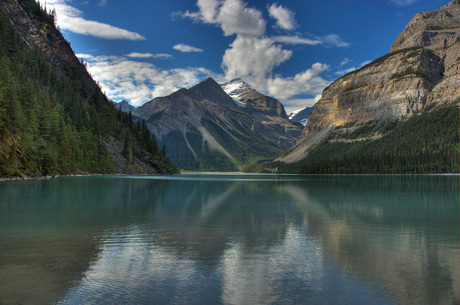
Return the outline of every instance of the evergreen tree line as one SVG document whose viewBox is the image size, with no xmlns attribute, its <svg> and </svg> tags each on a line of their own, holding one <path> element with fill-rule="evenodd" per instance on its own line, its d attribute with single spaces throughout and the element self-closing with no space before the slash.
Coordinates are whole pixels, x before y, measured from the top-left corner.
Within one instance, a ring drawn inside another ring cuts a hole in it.
<svg viewBox="0 0 460 305">
<path fill-rule="evenodd" d="M 117 120 L 123 123 L 127 128 L 123 137 L 123 148 L 122 152 L 123 156 L 132 162 L 134 162 L 133 158 L 140 153 L 139 149 L 142 149 L 156 157 L 171 170 L 176 171 L 175 168 L 166 156 L 166 149 L 164 143 L 161 150 L 159 148 L 158 143 L 155 137 L 148 128 L 145 120 L 133 119 L 132 113 L 127 113 L 118 108 L 117 113 Z"/>
<path fill-rule="evenodd" d="M 136 144 L 155 155 L 157 159 L 166 160 L 158 149 L 155 140 L 145 127 L 133 125 L 131 116 L 127 118 L 117 112 L 114 105 L 108 101 L 99 88 L 88 92 L 82 85 L 82 74 L 69 66 L 65 67 L 67 71 L 73 70 L 75 77 L 66 77 L 57 74 L 53 66 L 39 56 L 38 51 L 27 48 L 5 17 L 0 13 L 0 176 L 40 175 L 80 173 L 112 173 L 114 169 L 113 161 L 105 146 L 105 142 L 122 143 L 127 140 L 131 146 L 131 154 L 140 153 L 140 149 L 135 149 Z"/>
<path fill-rule="evenodd" d="M 46 0 L 44 6 L 39 2 L 41 1 L 29 0 L 19 0 L 19 2 L 26 6 L 29 9 L 37 16 L 43 20 L 47 22 L 51 22 L 54 26 L 56 22 L 56 12 L 54 8 L 53 9 L 48 11 L 46 7 Z"/>
<path fill-rule="evenodd" d="M 280 173 L 319 174 L 421 174 L 444 173 L 459 173 L 460 163 L 460 137 L 459 132 L 460 120 L 459 99 L 456 103 L 432 107 L 403 121 L 389 133 L 377 140 L 366 140 L 349 143 L 325 141 L 310 150 L 308 154 L 302 161 L 292 164 L 276 162 L 263 166 L 253 165 L 245 170 L 250 171 L 264 171 L 276 169 Z"/>
</svg>

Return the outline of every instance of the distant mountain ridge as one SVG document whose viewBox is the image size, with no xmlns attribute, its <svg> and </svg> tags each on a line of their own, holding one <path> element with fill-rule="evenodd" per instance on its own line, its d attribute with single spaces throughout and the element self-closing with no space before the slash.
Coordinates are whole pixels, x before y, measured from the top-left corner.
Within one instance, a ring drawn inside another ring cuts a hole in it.
<svg viewBox="0 0 460 305">
<path fill-rule="evenodd" d="M 137 108 L 133 106 L 128 102 L 129 101 L 123 100 L 120 102 L 114 102 L 115 105 L 117 109 L 119 109 L 123 112 L 128 113 L 132 112 Z"/>
<path fill-rule="evenodd" d="M 160 144 L 166 144 L 166 151 L 172 162 L 183 169 L 196 170 L 238 170 L 245 164 L 273 159 L 284 150 L 293 146 L 301 132 L 301 125 L 290 122 L 287 117 L 283 106 L 275 99 L 262 95 L 240 80 L 235 80 L 221 86 L 210 77 L 190 89 L 181 89 L 166 97 L 156 98 L 133 111 L 133 116 L 139 120 L 145 120 L 148 127 L 157 138 Z M 232 97 L 225 92 L 223 88 L 231 88 Z M 235 98 L 241 102 L 236 103 Z"/>
</svg>

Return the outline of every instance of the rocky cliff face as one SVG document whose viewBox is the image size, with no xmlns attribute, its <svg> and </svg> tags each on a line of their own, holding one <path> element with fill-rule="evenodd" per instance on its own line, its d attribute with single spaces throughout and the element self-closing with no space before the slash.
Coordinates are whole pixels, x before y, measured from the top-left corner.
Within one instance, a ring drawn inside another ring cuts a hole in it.
<svg viewBox="0 0 460 305">
<path fill-rule="evenodd" d="M 437 10 L 419 13 L 412 19 L 403 31 L 397 37 L 391 48 L 391 52 L 407 48 L 420 46 L 428 49 L 438 56 L 439 61 L 442 71 L 442 78 L 438 84 L 432 90 L 427 98 L 427 102 L 437 102 L 448 101 L 456 96 L 460 96 L 460 10 L 460 0 L 454 0 Z"/>
<path fill-rule="evenodd" d="M 81 77 L 82 83 L 87 90 L 95 90 L 97 86 L 96 82 L 92 79 L 88 72 L 75 55 L 69 43 L 63 37 L 52 22 L 44 20 L 32 12 L 28 7 L 17 0 L 2 0 L 0 3 L 0 9 L 14 27 L 27 46 L 38 51 L 40 55 L 52 64 L 55 68 L 57 73 L 62 76 L 65 75 L 73 77 L 78 74 L 84 76 Z"/>
<path fill-rule="evenodd" d="M 392 52 L 410 47 L 417 47 L 419 46 L 429 48 L 438 51 L 444 50 L 457 41 L 460 36 L 460 22 L 459 18 L 460 12 L 460 0 L 454 0 L 437 10 L 433 11 L 423 12 L 416 14 L 401 33 L 397 37 L 391 48 L 390 52 Z"/>
<path fill-rule="evenodd" d="M 342 134 L 347 134 L 371 121 L 375 121 L 384 126 L 385 122 L 397 120 L 411 115 L 423 109 L 428 103 L 443 103 L 456 100 L 460 95 L 460 0 L 454 0 L 438 10 L 417 14 L 398 36 L 389 53 L 365 66 L 338 79 L 323 91 L 322 97 L 316 104 L 303 131 L 301 140 L 294 151 L 281 160 L 288 162 L 296 162 L 303 158 L 310 147 L 325 138 L 331 131 Z M 382 135 L 377 132 L 373 136 L 377 138 Z M 362 140 L 358 138 L 352 141 Z"/>
<path fill-rule="evenodd" d="M 287 118 L 283 107 L 278 101 L 260 94 L 249 87 L 241 93 L 241 103 L 237 104 L 213 79 L 209 78 L 199 84 L 189 89 L 182 89 L 166 97 L 157 98 L 136 109 L 133 114 L 136 118 L 145 120 L 149 128 L 155 135 L 160 143 L 165 143 L 167 154 L 176 165 L 184 169 L 203 170 L 235 170 L 245 163 L 272 159 L 283 150 L 293 146 L 301 131 L 301 126 L 291 123 Z"/>
</svg>

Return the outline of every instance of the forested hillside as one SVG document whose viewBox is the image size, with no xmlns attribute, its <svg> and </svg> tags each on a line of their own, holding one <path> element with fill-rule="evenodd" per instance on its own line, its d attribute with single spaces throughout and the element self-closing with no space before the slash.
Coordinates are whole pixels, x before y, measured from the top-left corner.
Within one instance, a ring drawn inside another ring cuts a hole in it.
<svg viewBox="0 0 460 305">
<path fill-rule="evenodd" d="M 171 173 L 173 167 L 158 148 L 155 139 L 144 125 L 132 123 L 132 118 L 116 110 L 113 104 L 109 102 L 97 86 L 92 90 L 88 89 L 86 76 L 70 65 L 64 67 L 66 75 L 58 75 L 54 66 L 40 56 L 39 51 L 27 47 L 0 11 L 0 176 L 35 176 L 80 173 L 119 173 L 118 162 L 114 162 L 117 148 L 121 151 L 126 165 L 135 171 L 139 162 L 153 168 L 150 172 Z M 34 14 L 44 22 L 54 25 L 53 13 L 45 11 L 33 1 L 21 1 L 28 14 Z M 111 154 L 107 148 L 112 148 Z"/>
<path fill-rule="evenodd" d="M 460 137 L 459 133 L 460 117 L 459 105 L 453 104 L 430 108 L 401 122 L 393 121 L 385 122 L 386 127 L 374 122 L 364 125 L 354 131 L 354 134 L 342 135 L 332 132 L 328 138 L 310 150 L 308 157 L 299 162 L 290 164 L 281 162 L 276 162 L 264 167 L 252 167 L 247 170 L 258 171 L 276 170 L 281 173 L 286 172 L 306 174 L 419 174 L 442 173 L 458 173 L 460 165 Z M 370 137 L 376 130 L 382 131 L 386 129 L 387 133 L 377 140 Z M 349 140 L 358 137 L 364 139 L 360 141 L 343 141 L 345 138 Z"/>
</svg>

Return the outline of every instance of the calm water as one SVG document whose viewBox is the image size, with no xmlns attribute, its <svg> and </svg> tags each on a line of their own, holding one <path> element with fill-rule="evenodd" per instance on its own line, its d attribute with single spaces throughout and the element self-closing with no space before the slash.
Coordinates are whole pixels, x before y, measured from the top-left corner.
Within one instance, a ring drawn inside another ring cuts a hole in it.
<svg viewBox="0 0 460 305">
<path fill-rule="evenodd" d="M 299 304 L 459 304 L 460 275 L 459 204 L 459 176 L 384 177 L 380 176 L 327 177 L 251 175 L 189 175 L 169 177 L 73 177 L 44 181 L 20 181 L 0 182 L 0 304 Z"/>
</svg>

